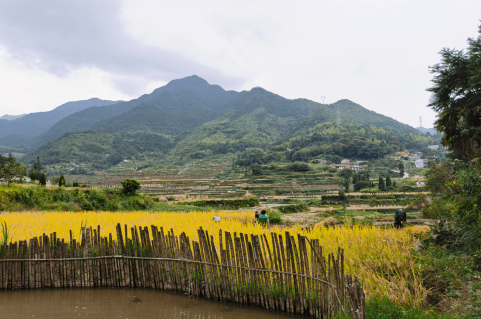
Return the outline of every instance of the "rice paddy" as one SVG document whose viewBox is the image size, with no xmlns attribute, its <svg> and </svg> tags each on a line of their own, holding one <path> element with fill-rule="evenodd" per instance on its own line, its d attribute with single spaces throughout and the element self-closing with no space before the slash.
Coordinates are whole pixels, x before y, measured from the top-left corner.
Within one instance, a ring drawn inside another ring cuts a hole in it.
<svg viewBox="0 0 481 319">
<path fill-rule="evenodd" d="M 426 299 L 428 291 L 423 285 L 420 276 L 420 267 L 416 262 L 413 250 L 418 237 L 428 231 L 428 227 L 424 226 L 409 227 L 401 230 L 361 226 L 329 228 L 317 227 L 306 229 L 299 226 L 265 228 L 254 223 L 254 213 L 249 211 L 219 211 L 215 212 L 194 212 L 188 213 L 166 212 L 133 212 L 129 213 L 109 212 L 74 212 L 70 213 L 46 212 L 5 212 L 0 215 L 0 224 L 5 225 L 4 230 L 8 230 L 8 241 L 26 240 L 40 235 L 56 232 L 57 238 L 69 238 L 69 231 L 72 230 L 74 238 L 79 239 L 81 225 L 96 227 L 100 225 L 103 234 L 110 233 L 115 234 L 115 227 L 118 222 L 129 227 L 154 225 L 168 230 L 172 229 L 177 234 L 184 232 L 191 238 L 196 238 L 199 226 L 211 234 L 218 234 L 219 230 L 249 234 L 262 234 L 290 232 L 291 236 L 302 235 L 312 239 L 319 239 L 325 253 L 336 252 L 338 247 L 345 249 L 345 259 L 346 273 L 357 275 L 363 284 L 367 298 L 386 297 L 393 302 L 419 308 Z M 214 215 L 221 218 L 220 222 L 213 222 Z M 214 237 L 214 243 L 218 245 L 218 238 Z"/>
</svg>

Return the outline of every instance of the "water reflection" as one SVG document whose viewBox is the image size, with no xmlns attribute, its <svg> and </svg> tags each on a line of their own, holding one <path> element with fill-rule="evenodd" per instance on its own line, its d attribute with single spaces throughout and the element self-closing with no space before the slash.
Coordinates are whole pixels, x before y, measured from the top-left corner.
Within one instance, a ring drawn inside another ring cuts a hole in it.
<svg viewBox="0 0 481 319">
<path fill-rule="evenodd" d="M 298 318 L 300 317 L 265 310 L 254 307 L 245 307 L 233 304 L 222 303 L 201 299 L 196 299 L 183 295 L 147 289 L 75 289 L 41 290 L 0 292 L 0 318 L 31 318 L 40 319 L 79 318 L 123 318 L 127 319 L 142 318 L 183 319 L 244 319 L 253 318 L 257 319 L 290 318 Z"/>
</svg>

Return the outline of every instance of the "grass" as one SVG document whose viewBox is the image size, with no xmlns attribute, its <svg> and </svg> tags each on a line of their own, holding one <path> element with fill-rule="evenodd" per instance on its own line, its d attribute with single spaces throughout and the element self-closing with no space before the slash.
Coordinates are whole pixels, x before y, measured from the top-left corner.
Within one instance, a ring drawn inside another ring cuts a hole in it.
<svg viewBox="0 0 481 319">
<path fill-rule="evenodd" d="M 69 190 L 58 187 L 54 188 L 36 187 L 6 186 L 0 185 L 0 211 L 21 211 L 26 210 L 43 211 L 98 211 L 102 210 L 113 211 L 125 211 L 147 209 L 154 203 L 153 199 L 148 196 L 142 194 L 128 195 L 123 194 L 120 190 L 114 190 L 94 188 L 78 189 L 80 188 Z"/>
<path fill-rule="evenodd" d="M 420 309 L 408 309 L 400 305 L 393 304 L 388 298 L 381 298 L 377 297 L 366 301 L 366 318 L 373 319 L 419 319 L 441 319 L 456 318 L 453 315 L 444 313 L 439 313 L 432 311 L 424 311 Z"/>
<path fill-rule="evenodd" d="M 158 211 L 167 212 L 199 212 L 206 211 L 206 209 L 205 208 L 188 205 L 169 204 L 163 203 L 156 203 L 152 204 L 148 211 L 153 212 L 160 212 Z"/>
</svg>

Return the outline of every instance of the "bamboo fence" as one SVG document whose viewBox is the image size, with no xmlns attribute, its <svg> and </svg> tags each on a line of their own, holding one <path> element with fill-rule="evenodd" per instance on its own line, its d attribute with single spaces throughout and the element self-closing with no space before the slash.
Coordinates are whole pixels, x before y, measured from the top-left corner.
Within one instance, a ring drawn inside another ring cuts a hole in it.
<svg viewBox="0 0 481 319">
<path fill-rule="evenodd" d="M 151 226 L 152 239 L 147 227 L 131 227 L 129 239 L 127 225 L 123 228 L 117 223 L 115 241 L 111 233 L 102 238 L 100 226 L 96 229 L 82 227 L 81 242 L 75 241 L 70 230 L 70 241 L 58 238 L 55 233 L 0 246 L 0 290 L 89 287 L 130 287 L 151 288 L 181 292 L 192 296 L 245 305 L 253 305 L 268 309 L 317 318 L 331 318 L 335 313 L 342 312 L 356 319 L 365 319 L 364 293 L 357 277 L 344 274 L 344 251 L 339 248 L 336 256 L 332 254 L 324 255 L 317 239 L 310 240 L 298 234 L 297 239 L 286 231 L 284 235 L 270 233 L 271 237 L 219 231 L 219 249 L 214 244 L 214 237 L 202 229 L 198 229 L 198 241 L 192 241 L 183 233 L 176 237 L 172 229 L 165 234 L 162 227 Z"/>
</svg>

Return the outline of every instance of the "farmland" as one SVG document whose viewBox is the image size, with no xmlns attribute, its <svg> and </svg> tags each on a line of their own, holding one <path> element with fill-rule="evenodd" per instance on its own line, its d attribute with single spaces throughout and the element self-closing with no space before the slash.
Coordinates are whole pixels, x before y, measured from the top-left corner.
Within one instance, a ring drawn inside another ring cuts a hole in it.
<svg viewBox="0 0 481 319">
<path fill-rule="evenodd" d="M 55 231 L 57 238 L 69 238 L 69 231 L 72 230 L 74 238 L 79 238 L 81 225 L 93 226 L 95 229 L 99 224 L 103 233 L 115 233 L 115 226 L 119 221 L 129 227 L 154 225 L 168 230 L 172 229 L 177 234 L 184 232 L 193 239 L 199 226 L 215 235 L 219 230 L 258 235 L 274 232 L 282 234 L 285 230 L 294 236 L 299 235 L 318 240 L 326 253 L 337 251 L 337 246 L 346 249 L 346 272 L 356 274 L 363 282 L 368 298 L 387 296 L 392 302 L 418 308 L 422 306 L 427 296 L 427 290 L 422 284 L 420 268 L 415 262 L 415 256 L 410 252 L 418 237 L 427 232 L 427 227 L 410 227 L 401 231 L 360 226 L 331 228 L 317 227 L 306 229 L 296 226 L 285 228 L 276 227 L 264 228 L 254 223 L 252 211 L 219 211 L 217 212 L 173 213 L 163 212 L 152 213 L 142 212 L 121 213 L 113 212 L 53 213 L 43 212 L 5 213 L 0 214 L 0 222 L 5 222 L 8 228 L 8 241 L 15 241 L 51 233 Z M 219 223 L 211 221 L 215 214 L 223 220 Z M 214 243 L 218 245 L 217 240 L 214 235 Z"/>
</svg>

